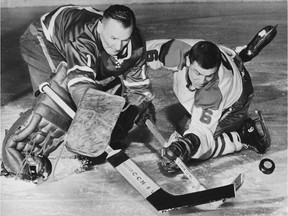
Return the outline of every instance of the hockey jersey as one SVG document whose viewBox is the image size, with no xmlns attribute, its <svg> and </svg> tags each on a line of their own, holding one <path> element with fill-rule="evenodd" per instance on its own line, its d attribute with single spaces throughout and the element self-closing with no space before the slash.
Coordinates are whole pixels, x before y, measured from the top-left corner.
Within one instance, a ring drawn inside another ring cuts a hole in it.
<svg viewBox="0 0 288 216">
<path fill-rule="evenodd" d="M 103 12 L 90 7 L 82 7 L 71 5 L 59 7 L 53 11 L 42 16 L 40 21 L 33 23 L 37 28 L 37 34 L 52 43 L 63 56 L 67 63 L 67 85 L 70 93 L 74 87 L 81 83 L 94 84 L 98 86 L 104 86 L 112 82 L 116 77 L 120 78 L 127 92 L 131 90 L 136 89 L 144 94 L 150 94 L 149 90 L 150 82 L 147 76 L 145 67 L 146 55 L 145 43 L 139 30 L 135 28 L 131 36 L 131 40 L 121 53 L 116 56 L 111 56 L 106 53 L 102 45 L 97 29 L 97 25 L 103 14 Z"/>
<path fill-rule="evenodd" d="M 235 103 L 239 98 L 243 90 L 241 74 L 233 59 L 235 55 L 234 51 L 223 46 L 219 46 L 222 56 L 222 62 L 216 75 L 210 83 L 209 83 L 201 89 L 192 91 L 187 87 L 187 77 L 188 67 L 186 66 L 186 60 L 188 52 L 194 44 L 201 40 L 185 39 L 168 40 L 153 40 L 147 42 L 148 64 L 151 68 L 155 69 L 163 67 L 173 70 L 173 90 L 179 101 L 191 115 L 191 120 L 188 128 L 183 134 L 194 133 L 199 137 L 201 143 L 201 147 L 193 157 L 203 159 L 208 158 L 211 154 L 212 149 L 210 145 L 214 143 L 214 139 L 213 135 L 222 116 L 225 110 Z"/>
</svg>

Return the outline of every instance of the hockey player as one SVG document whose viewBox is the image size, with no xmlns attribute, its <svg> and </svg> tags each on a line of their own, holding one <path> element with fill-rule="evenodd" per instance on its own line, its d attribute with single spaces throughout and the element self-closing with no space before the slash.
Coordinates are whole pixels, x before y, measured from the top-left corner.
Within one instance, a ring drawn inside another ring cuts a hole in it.
<svg viewBox="0 0 288 216">
<path fill-rule="evenodd" d="M 243 148 L 251 148 L 260 154 L 265 153 L 270 145 L 270 137 L 261 117 L 260 121 L 256 121 L 248 117 L 248 109 L 253 97 L 253 89 L 250 76 L 243 64 L 242 58 L 249 61 L 253 58 L 246 54 L 256 56 L 263 47 L 263 45 L 255 49 L 259 42 L 251 46 L 251 43 L 240 52 L 240 56 L 233 50 L 223 46 L 218 46 L 210 41 L 189 39 L 185 40 L 171 39 L 173 40 L 153 40 L 147 42 L 148 64 L 151 68 L 156 69 L 163 66 L 173 71 L 173 89 L 175 94 L 179 101 L 191 116 L 190 122 L 188 128 L 182 136 L 178 134 L 172 138 L 172 142 L 165 150 L 164 157 L 160 163 L 160 168 L 166 173 L 174 173 L 179 170 L 174 161 L 178 156 L 185 163 L 192 159 L 206 160 L 210 158 L 228 154 L 239 151 Z"/>
<path fill-rule="evenodd" d="M 146 74 L 145 64 L 146 58 L 146 52 L 145 43 L 139 30 L 136 26 L 135 15 L 131 9 L 122 5 L 112 5 L 103 12 L 90 7 L 82 7 L 71 5 L 58 7 L 52 12 L 46 14 L 30 25 L 21 37 L 20 43 L 22 55 L 28 66 L 33 89 L 36 94 L 40 84 L 46 81 L 50 83 L 52 89 L 75 111 L 87 89 L 92 88 L 118 95 L 126 98 L 126 104 L 125 111 L 121 113 L 111 136 L 110 147 L 119 148 L 121 147 L 112 145 L 125 137 L 134 124 L 140 124 L 144 117 L 155 120 L 155 111 L 152 102 L 152 94 L 150 90 L 150 81 Z M 57 148 L 63 141 L 63 137 L 71 122 L 70 117 L 47 96 L 44 94 L 37 97 L 33 107 L 22 115 L 12 126 L 5 136 L 2 149 L 2 175 L 18 175 L 21 179 L 34 180 L 40 177 L 46 178 L 51 172 L 51 164 L 48 158 L 49 154 Z M 79 159 L 83 161 L 84 165 L 92 165 L 98 158 L 83 157 L 80 154 Z"/>
</svg>

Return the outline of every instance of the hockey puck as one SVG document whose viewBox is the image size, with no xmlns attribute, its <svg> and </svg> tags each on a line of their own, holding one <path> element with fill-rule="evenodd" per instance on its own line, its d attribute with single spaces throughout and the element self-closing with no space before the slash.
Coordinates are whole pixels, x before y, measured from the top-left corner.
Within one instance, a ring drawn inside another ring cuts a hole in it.
<svg viewBox="0 0 288 216">
<path fill-rule="evenodd" d="M 259 166 L 260 171 L 264 173 L 265 174 L 270 174 L 274 171 L 275 167 L 275 164 L 271 159 L 265 158 L 261 160 Z"/>
</svg>

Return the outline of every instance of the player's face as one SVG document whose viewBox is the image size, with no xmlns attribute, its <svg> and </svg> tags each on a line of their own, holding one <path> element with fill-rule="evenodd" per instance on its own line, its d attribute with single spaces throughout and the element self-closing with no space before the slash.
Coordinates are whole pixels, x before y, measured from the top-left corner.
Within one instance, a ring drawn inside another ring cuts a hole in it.
<svg viewBox="0 0 288 216">
<path fill-rule="evenodd" d="M 124 47 L 129 43 L 133 29 L 132 25 L 131 27 L 125 28 L 121 23 L 116 20 L 112 19 L 108 18 L 110 19 L 101 20 L 103 21 L 99 22 L 98 31 L 99 32 L 101 41 L 104 48 L 107 53 L 112 56 L 116 56 L 119 52 L 121 52 Z"/>
<path fill-rule="evenodd" d="M 195 89 L 200 89 L 205 86 L 205 85 L 211 81 L 214 75 L 217 71 L 217 67 L 210 69 L 205 69 L 200 66 L 195 60 L 188 68 L 189 68 L 188 74 L 189 78 L 192 83 L 192 87 L 197 88 Z"/>
</svg>

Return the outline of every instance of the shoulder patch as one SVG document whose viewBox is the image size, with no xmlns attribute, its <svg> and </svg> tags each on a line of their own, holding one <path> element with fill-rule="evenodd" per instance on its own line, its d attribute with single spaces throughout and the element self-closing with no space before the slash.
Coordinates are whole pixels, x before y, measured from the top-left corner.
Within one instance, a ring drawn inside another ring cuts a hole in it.
<svg viewBox="0 0 288 216">
<path fill-rule="evenodd" d="M 159 54 L 159 60 L 167 67 L 178 67 L 178 69 L 182 69 L 182 68 L 185 63 L 186 56 L 191 47 L 190 45 L 182 41 L 174 39 L 172 39 L 162 45 Z"/>
<path fill-rule="evenodd" d="M 222 98 L 222 94 L 219 88 L 219 78 L 217 74 L 217 79 L 215 79 L 215 81 L 210 83 L 201 89 L 200 90 L 196 90 L 195 95 L 195 106 L 197 107 L 201 107 L 204 109 L 208 109 L 217 110 L 219 107 L 223 97 Z"/>
</svg>

